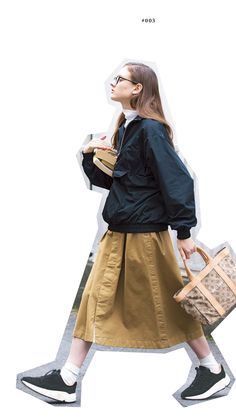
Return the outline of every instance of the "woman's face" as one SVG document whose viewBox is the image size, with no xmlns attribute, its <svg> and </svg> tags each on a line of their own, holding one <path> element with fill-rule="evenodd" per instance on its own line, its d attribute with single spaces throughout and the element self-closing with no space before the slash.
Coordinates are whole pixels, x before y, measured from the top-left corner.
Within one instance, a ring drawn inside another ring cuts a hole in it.
<svg viewBox="0 0 236 419">
<path fill-rule="evenodd" d="M 123 108 L 130 108 L 131 110 L 130 103 L 130 99 L 140 92 L 142 88 L 142 86 L 139 82 L 138 84 L 132 83 L 132 77 L 127 67 L 122 67 L 119 72 L 115 79 L 111 82 L 111 96 L 110 96 L 112 100 L 120 102 L 122 104 Z"/>
</svg>

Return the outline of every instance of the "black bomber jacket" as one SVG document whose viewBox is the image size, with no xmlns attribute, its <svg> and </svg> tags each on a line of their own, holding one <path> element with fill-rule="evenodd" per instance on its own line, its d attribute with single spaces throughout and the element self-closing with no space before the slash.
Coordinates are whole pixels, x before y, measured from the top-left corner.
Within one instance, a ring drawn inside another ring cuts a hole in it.
<svg viewBox="0 0 236 419">
<path fill-rule="evenodd" d="M 103 218 L 108 225 L 108 230 L 123 232 L 155 232 L 167 230 L 169 225 L 172 230 L 177 230 L 177 238 L 184 239 L 191 237 L 190 229 L 198 224 L 195 212 L 194 183 L 186 167 L 171 144 L 164 125 L 158 121 L 141 117 L 137 115 L 124 130 L 124 124 L 119 128 L 118 155 L 112 177 L 101 171 L 93 162 L 93 153 L 83 153 L 82 167 L 92 184 L 110 190 L 105 203 L 102 214 Z"/>
</svg>

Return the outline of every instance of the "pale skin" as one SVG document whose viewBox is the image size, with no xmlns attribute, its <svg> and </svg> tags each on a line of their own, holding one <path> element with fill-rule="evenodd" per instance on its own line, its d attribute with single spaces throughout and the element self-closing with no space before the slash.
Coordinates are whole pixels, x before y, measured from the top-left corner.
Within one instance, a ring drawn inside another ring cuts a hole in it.
<svg viewBox="0 0 236 419">
<path fill-rule="evenodd" d="M 115 86 L 112 82 L 111 85 L 111 99 L 120 102 L 124 109 L 131 109 L 130 102 L 131 97 L 140 93 L 143 87 L 141 83 L 135 84 L 129 81 L 132 80 L 132 76 L 125 66 L 120 69 L 119 74 L 122 77 L 128 80 L 121 79 Z M 79 338 L 73 337 L 68 360 L 80 368 L 92 344 L 92 342 L 85 341 Z M 200 337 L 187 342 L 199 359 L 203 358 L 209 355 L 210 349 L 207 341 L 204 335 Z M 177 239 L 177 247 L 183 260 L 190 259 L 191 255 L 196 251 L 196 245 L 191 237 L 183 240 Z M 95 148 L 108 149 L 112 148 L 105 142 L 106 136 L 93 139 L 87 143 L 83 150 L 84 153 L 93 152 Z"/>
</svg>

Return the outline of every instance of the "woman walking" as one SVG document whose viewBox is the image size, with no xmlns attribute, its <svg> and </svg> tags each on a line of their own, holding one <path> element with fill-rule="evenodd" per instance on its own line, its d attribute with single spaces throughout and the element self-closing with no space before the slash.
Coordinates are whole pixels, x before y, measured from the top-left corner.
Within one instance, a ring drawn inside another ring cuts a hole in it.
<svg viewBox="0 0 236 419">
<path fill-rule="evenodd" d="M 71 348 L 67 361 L 61 370 L 53 370 L 40 377 L 23 377 L 22 382 L 33 390 L 54 399 L 69 402 L 76 401 L 76 384 L 79 371 L 92 343 L 112 346 L 138 348 L 167 348 L 186 341 L 199 359 L 199 364 L 196 368 L 196 376 L 191 385 L 182 392 L 181 397 L 185 399 L 205 399 L 219 391 L 229 384 L 230 380 L 211 352 L 200 323 L 192 319 L 173 299 L 173 294 L 184 285 L 174 251 L 168 227 L 177 231 L 177 246 L 183 260 L 197 250 L 191 236 L 191 228 L 197 225 L 195 213 L 194 188 L 193 181 L 187 169 L 175 151 L 172 130 L 165 118 L 161 102 L 156 73 L 148 66 L 141 63 L 127 63 L 121 69 L 111 84 L 111 99 L 120 103 L 122 108 L 112 140 L 112 145 L 117 151 L 117 158 L 112 177 L 100 170 L 93 162 L 94 150 L 98 148 L 105 149 L 109 147 L 102 138 L 91 140 L 83 149 L 83 168 L 92 184 L 110 190 L 103 211 L 103 218 L 108 224 L 108 229 L 101 239 L 94 264 L 84 290 L 73 333 Z"/>
</svg>

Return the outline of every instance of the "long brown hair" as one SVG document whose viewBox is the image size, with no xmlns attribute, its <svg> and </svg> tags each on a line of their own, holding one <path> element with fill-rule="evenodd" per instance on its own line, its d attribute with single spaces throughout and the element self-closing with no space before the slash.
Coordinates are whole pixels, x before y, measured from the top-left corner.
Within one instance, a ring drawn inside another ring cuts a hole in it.
<svg viewBox="0 0 236 419">
<path fill-rule="evenodd" d="M 129 62 L 123 65 L 127 67 L 131 75 L 132 80 L 142 83 L 143 88 L 139 94 L 130 99 L 130 104 L 133 109 L 135 109 L 140 116 L 146 118 L 154 119 L 162 123 L 165 127 L 171 144 L 174 149 L 173 138 L 173 132 L 170 125 L 167 121 L 164 114 L 162 106 L 161 101 L 157 76 L 155 72 L 148 66 L 142 63 Z M 124 121 L 125 117 L 123 111 L 119 116 L 117 120 L 113 136 L 112 137 L 112 144 L 115 149 L 117 147 L 118 139 L 118 130 Z"/>
</svg>

